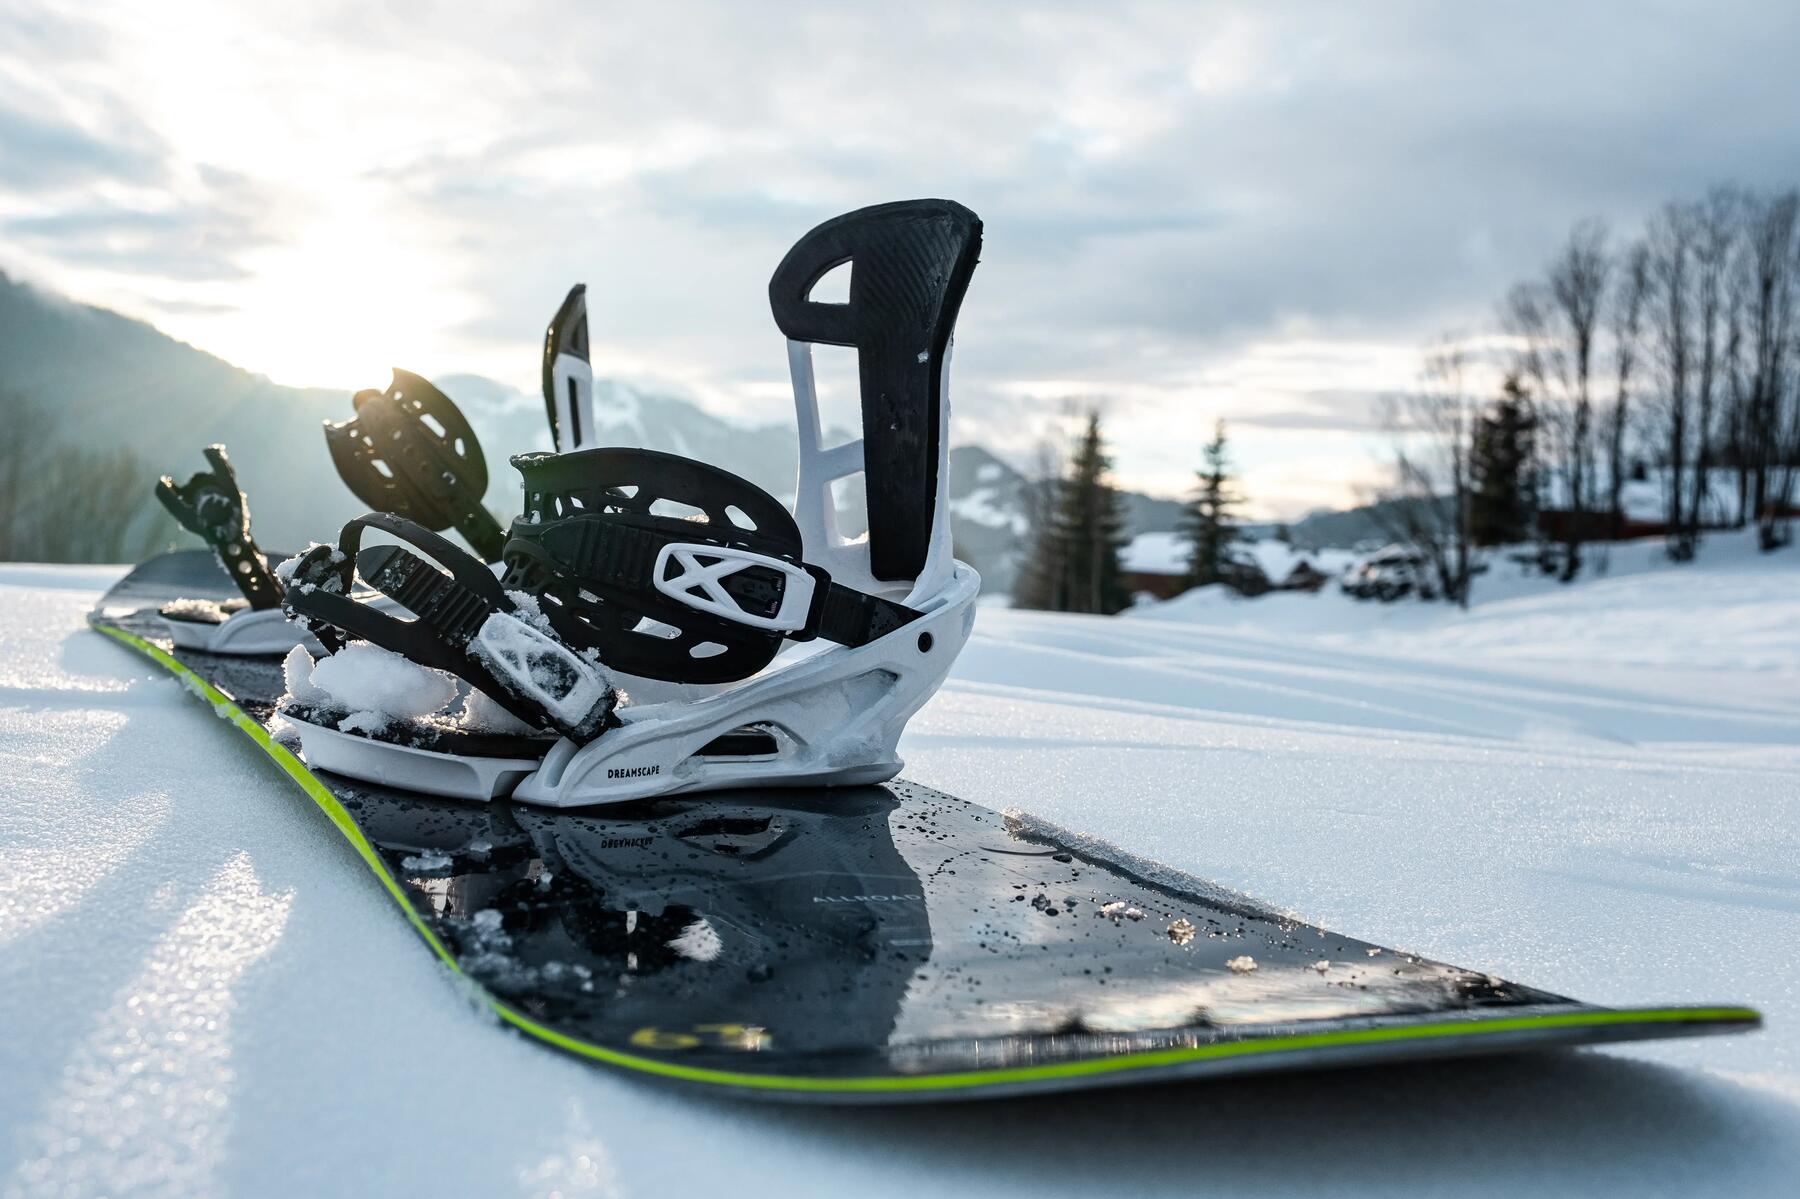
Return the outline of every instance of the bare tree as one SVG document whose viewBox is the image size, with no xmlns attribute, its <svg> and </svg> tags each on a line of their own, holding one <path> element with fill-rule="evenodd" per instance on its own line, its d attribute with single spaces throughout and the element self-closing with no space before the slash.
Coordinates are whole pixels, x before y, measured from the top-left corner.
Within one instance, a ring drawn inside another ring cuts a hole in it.
<svg viewBox="0 0 1800 1199">
<path fill-rule="evenodd" d="M 1066 597 L 1060 593 L 1066 575 L 1065 562 L 1066 548 L 1058 527 L 1057 516 L 1062 504 L 1062 487 L 1068 459 L 1068 449 L 1059 431 L 1041 436 L 1036 444 L 1031 475 L 1026 485 L 1029 539 L 1014 586 L 1013 607 L 1058 611 L 1066 606 Z"/>
<path fill-rule="evenodd" d="M 1687 439 L 1695 361 L 1694 295 L 1696 223 L 1693 207 L 1670 202 L 1651 219 L 1648 231 L 1652 293 L 1652 322 L 1660 380 L 1660 400 L 1664 422 L 1664 454 L 1667 465 L 1665 522 L 1670 531 L 1669 554 L 1678 561 L 1692 556 L 1693 544 L 1685 532 L 1684 478 L 1688 452 Z"/>
<path fill-rule="evenodd" d="M 1521 390 L 1531 396 L 1536 430 L 1528 472 L 1533 510 L 1539 514 L 1536 526 L 1539 559 L 1547 565 L 1552 559 L 1550 533 L 1540 514 L 1555 499 L 1545 493 L 1550 463 L 1558 462 L 1563 428 L 1561 405 L 1549 395 L 1552 377 L 1559 373 L 1551 362 L 1559 353 L 1551 334 L 1542 286 L 1535 283 L 1523 283 L 1513 286 L 1501 307 L 1502 323 L 1516 340 L 1510 375 L 1521 382 Z"/>
<path fill-rule="evenodd" d="M 1792 356 L 1794 345 L 1796 256 L 1796 234 L 1800 216 L 1800 195 L 1791 190 L 1766 197 L 1754 197 L 1746 204 L 1745 247 L 1737 285 L 1746 289 L 1745 314 L 1744 452 L 1748 460 L 1740 466 L 1750 472 L 1751 512 L 1757 521 L 1763 546 L 1772 549 L 1783 540 L 1777 491 L 1786 488 L 1789 474 L 1781 460 L 1790 458 L 1785 410 L 1792 406 Z"/>
<path fill-rule="evenodd" d="M 1714 452 L 1715 412 L 1729 331 L 1725 299 L 1727 277 L 1739 228 L 1739 198 L 1736 190 L 1719 186 L 1695 209 L 1693 223 L 1695 236 L 1694 257 L 1697 274 L 1697 315 L 1699 322 L 1699 356 L 1694 427 L 1693 478 L 1685 527 L 1690 546 L 1698 548 L 1710 498 L 1710 466 Z"/>
<path fill-rule="evenodd" d="M 1392 480 L 1375 511 L 1389 536 L 1413 549 L 1430 566 L 1440 595 L 1467 608 L 1473 567 L 1473 522 L 1471 455 L 1476 409 L 1465 382 L 1467 355 L 1461 344 L 1447 337 L 1427 351 L 1418 389 L 1388 400 L 1385 424 L 1393 438 Z"/>
<path fill-rule="evenodd" d="M 1749 275 L 1741 263 L 1747 252 L 1740 237 L 1727 268 L 1724 290 L 1724 341 L 1720 364 L 1725 386 L 1722 455 L 1735 468 L 1736 509 L 1732 527 L 1743 529 L 1750 520 L 1749 481 L 1749 374 L 1745 357 L 1747 340 L 1746 325 L 1750 289 L 1743 284 Z"/>
<path fill-rule="evenodd" d="M 1540 547 L 1551 570 L 1550 537 L 1563 541 L 1562 576 L 1565 582 L 1579 571 L 1581 543 L 1604 533 L 1595 517 L 1622 518 L 1627 462 L 1635 438 L 1646 436 L 1661 464 L 1669 555 L 1681 561 L 1694 556 L 1704 529 L 1726 515 L 1712 497 L 1720 468 L 1735 468 L 1737 526 L 1756 520 L 1764 549 L 1786 544 L 1795 488 L 1800 485 L 1800 190 L 1760 194 L 1720 185 L 1695 202 L 1669 202 L 1650 217 L 1643 239 L 1613 260 L 1607 253 L 1605 227 L 1595 220 L 1579 223 L 1540 277 L 1513 287 L 1502 306 L 1502 322 L 1515 339 L 1513 372 L 1536 398 L 1536 484 L 1547 493 L 1540 505 Z M 1613 397 L 1596 424 L 1591 382 L 1595 358 L 1611 349 Z M 1603 444 L 1605 468 L 1596 463 L 1595 428 Z"/>
<path fill-rule="evenodd" d="M 1640 347 L 1644 308 L 1650 284 L 1648 247 L 1641 241 L 1632 245 L 1622 257 L 1619 284 L 1611 312 L 1610 328 L 1615 368 L 1615 397 L 1605 421 L 1607 449 L 1608 513 L 1623 513 L 1622 492 L 1626 469 L 1625 461 L 1627 440 L 1631 421 L 1629 404 Z"/>
<path fill-rule="evenodd" d="M 1767 518 L 1762 526 L 1761 543 L 1765 551 L 1788 545 L 1792 538 L 1790 522 L 1796 478 L 1800 471 L 1800 385 L 1791 371 L 1781 400 L 1786 410 L 1785 431 L 1780 440 L 1781 447 L 1770 492 Z"/>
<path fill-rule="evenodd" d="M 1592 375 L 1597 333 L 1611 265 L 1606 248 L 1607 230 L 1604 222 L 1592 219 L 1579 222 L 1547 269 L 1544 281 L 1515 288 L 1507 303 L 1507 324 L 1522 344 L 1514 367 L 1531 382 L 1538 396 L 1554 467 L 1566 492 L 1567 520 L 1564 529 L 1563 581 L 1572 580 L 1581 568 L 1580 548 L 1589 531 L 1587 515 L 1594 506 Z"/>
</svg>

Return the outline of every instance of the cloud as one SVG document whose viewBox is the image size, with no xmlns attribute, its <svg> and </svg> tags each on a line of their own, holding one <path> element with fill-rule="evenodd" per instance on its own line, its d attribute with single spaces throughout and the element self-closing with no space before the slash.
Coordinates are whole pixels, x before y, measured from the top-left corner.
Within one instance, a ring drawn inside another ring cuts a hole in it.
<svg viewBox="0 0 1800 1199">
<path fill-rule="evenodd" d="M 62 120 L 0 107 L 0 187 L 19 193 L 31 194 L 103 180 L 126 180 L 140 183 L 153 182 L 160 176 L 161 161 L 157 148 L 139 134 L 117 130 L 91 131 Z"/>
<path fill-rule="evenodd" d="M 1389 393 L 1334 392 L 1313 393 L 1307 407 L 1250 410 L 1236 415 L 1233 422 L 1239 427 L 1297 432 L 1330 432 L 1375 433 L 1383 428 L 1381 408 Z"/>
<path fill-rule="evenodd" d="M 631 17 L 573 0 L 522 11 L 383 5 L 264 9 L 221 2 L 148 26 L 116 0 L 47 0 L 0 18 L 0 32 L 35 38 L 0 89 L 0 213 L 40 277 L 160 313 L 185 338 L 293 382 L 352 383 L 386 358 L 526 380 L 548 312 L 575 278 L 587 280 L 602 368 L 666 380 L 733 411 L 778 417 L 784 365 L 763 289 L 782 252 L 812 224 L 854 206 L 907 196 L 950 195 L 983 214 L 987 241 L 959 332 L 954 383 L 959 430 L 1025 446 L 1068 396 L 1107 400 L 1122 474 L 1175 478 L 1216 416 L 1262 432 L 1243 447 L 1270 486 L 1299 486 L 1271 463 L 1308 437 L 1328 456 L 1372 426 L 1372 397 L 1412 381 L 1416 348 L 1441 331 L 1491 329 L 1495 300 L 1543 261 L 1576 218 L 1609 215 L 1623 233 L 1657 203 L 1725 179 L 1788 184 L 1800 165 L 1800 76 L 1787 61 L 1800 38 L 1800 8 L 1770 0 L 1684 9 L 1532 2 L 1492 11 L 1409 2 L 1370 10 L 1325 3 L 1228 7 L 1175 3 L 750 7 L 727 3 L 643 5 Z M 307 328 L 306 339 L 268 334 L 270 322 Z M 202 163 L 230 168 L 230 181 L 207 180 Z"/>
<path fill-rule="evenodd" d="M 159 198 L 155 208 L 118 204 L 93 207 L 71 207 L 44 214 L 17 217 L 0 222 L 0 228 L 10 239 L 40 248 L 61 262 L 99 267 L 177 283 L 243 280 L 250 274 L 242 259 L 247 251 L 280 240 L 271 218 L 279 204 L 261 185 L 224 171 L 202 166 L 191 198 Z M 175 302 L 155 301 L 164 311 L 218 311 L 222 307 L 202 301 Z"/>
</svg>

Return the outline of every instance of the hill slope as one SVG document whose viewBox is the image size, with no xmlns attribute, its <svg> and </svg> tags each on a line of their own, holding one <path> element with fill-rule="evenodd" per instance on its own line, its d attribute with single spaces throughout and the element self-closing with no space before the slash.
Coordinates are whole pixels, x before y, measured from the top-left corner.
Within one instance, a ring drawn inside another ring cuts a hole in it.
<svg viewBox="0 0 1800 1199">
<path fill-rule="evenodd" d="M 184 476 L 203 465 L 199 448 L 214 441 L 226 443 L 249 493 L 257 537 L 267 547 L 290 547 L 326 537 L 363 507 L 336 479 L 319 429 L 322 421 L 347 419 L 352 410 L 347 392 L 281 386 L 117 313 L 51 296 L 0 274 L 0 416 L 48 442 L 75 442 L 92 448 L 129 447 L 140 457 L 146 509 L 155 475 Z M 704 459 L 740 474 L 779 497 L 791 498 L 798 459 L 793 428 L 780 424 L 749 426 L 722 420 L 686 400 L 603 379 L 596 382 L 596 416 L 602 443 L 641 446 Z M 1008 588 L 1027 518 L 1026 481 L 1018 471 L 978 446 L 957 446 L 951 453 L 951 491 L 957 545 L 995 590 Z M 489 459 L 488 505 L 504 518 L 517 510 L 517 476 L 505 461 L 510 454 L 551 449 L 540 398 L 475 375 L 435 375 L 427 363 L 398 364 L 431 378 L 467 413 Z M 1130 532 L 1176 527 L 1179 504 L 1126 492 Z M 845 514 L 851 527 L 864 518 L 856 511 Z"/>
<path fill-rule="evenodd" d="M 350 396 L 342 391 L 283 387 L 114 312 L 61 300 L 0 276 L 0 403 L 14 419 L 31 408 L 49 417 L 48 438 L 98 447 L 121 445 L 135 450 L 144 465 L 146 503 L 156 473 L 184 476 L 203 465 L 199 448 L 215 440 L 226 444 L 250 497 L 258 539 L 268 546 L 291 546 L 326 537 L 363 507 L 336 478 L 320 430 L 322 422 L 351 416 Z M 623 384 L 602 380 L 596 386 L 602 436 L 611 441 L 707 457 L 780 494 L 792 489 L 795 453 L 792 431 L 777 427 L 744 428 L 728 424 L 677 398 L 644 395 Z M 489 469 L 488 505 L 504 516 L 517 510 L 517 477 L 505 460 L 510 454 L 551 448 L 540 400 L 479 377 L 447 376 L 433 380 L 465 410 L 483 445 Z M 428 364 L 411 364 L 423 374 L 432 377 Z"/>
</svg>

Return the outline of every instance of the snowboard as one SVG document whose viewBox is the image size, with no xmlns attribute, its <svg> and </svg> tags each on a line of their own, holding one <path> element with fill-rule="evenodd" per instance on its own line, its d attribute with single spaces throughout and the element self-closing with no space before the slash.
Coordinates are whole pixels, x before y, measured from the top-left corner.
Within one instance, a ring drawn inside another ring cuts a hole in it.
<svg viewBox="0 0 1800 1199">
<path fill-rule="evenodd" d="M 232 658 L 172 647 L 155 610 L 172 597 L 229 599 L 234 589 L 208 552 L 188 550 L 149 559 L 108 592 L 90 616 L 93 627 L 168 669 L 266 752 L 350 842 L 424 942 L 505 1024 L 561 1050 L 629 1071 L 741 1095 L 831 1103 L 939 1100 L 1739 1031 L 1759 1026 L 1759 1013 L 1741 1006 L 1600 1007 L 1313 927 L 1245 897 L 1055 828 L 900 781 L 858 788 L 737 791 L 571 811 L 442 800 L 308 770 L 273 712 L 284 687 L 279 658 Z"/>
</svg>

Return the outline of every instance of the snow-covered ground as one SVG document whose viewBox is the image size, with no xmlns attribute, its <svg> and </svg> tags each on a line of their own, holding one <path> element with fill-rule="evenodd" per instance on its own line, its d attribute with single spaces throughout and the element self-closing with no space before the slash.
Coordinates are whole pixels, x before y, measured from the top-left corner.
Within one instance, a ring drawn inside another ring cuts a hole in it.
<svg viewBox="0 0 1800 1199">
<path fill-rule="evenodd" d="M 252 746 L 149 664 L 82 628 L 82 614 L 117 570 L 0 566 L 0 1194 L 832 1195 L 1371 1194 L 1793 1194 L 1800 1185 L 1800 553 L 1763 558 L 1732 538 L 1713 538 L 1697 567 L 1660 568 L 1652 547 L 1616 548 L 1607 576 L 1566 588 L 1491 572 L 1472 610 L 1355 604 L 1332 592 L 1235 601 L 1203 592 L 1116 620 L 984 610 L 955 677 L 908 733 L 909 777 L 999 807 L 1015 805 L 1284 905 L 1343 931 L 1603 1003 L 1741 1001 L 1765 1010 L 1766 1032 L 1539 1057 L 1178 1086 L 924 1109 L 796 1109 L 698 1097 L 593 1068 L 506 1033 L 476 1016 L 328 823 Z"/>
</svg>

